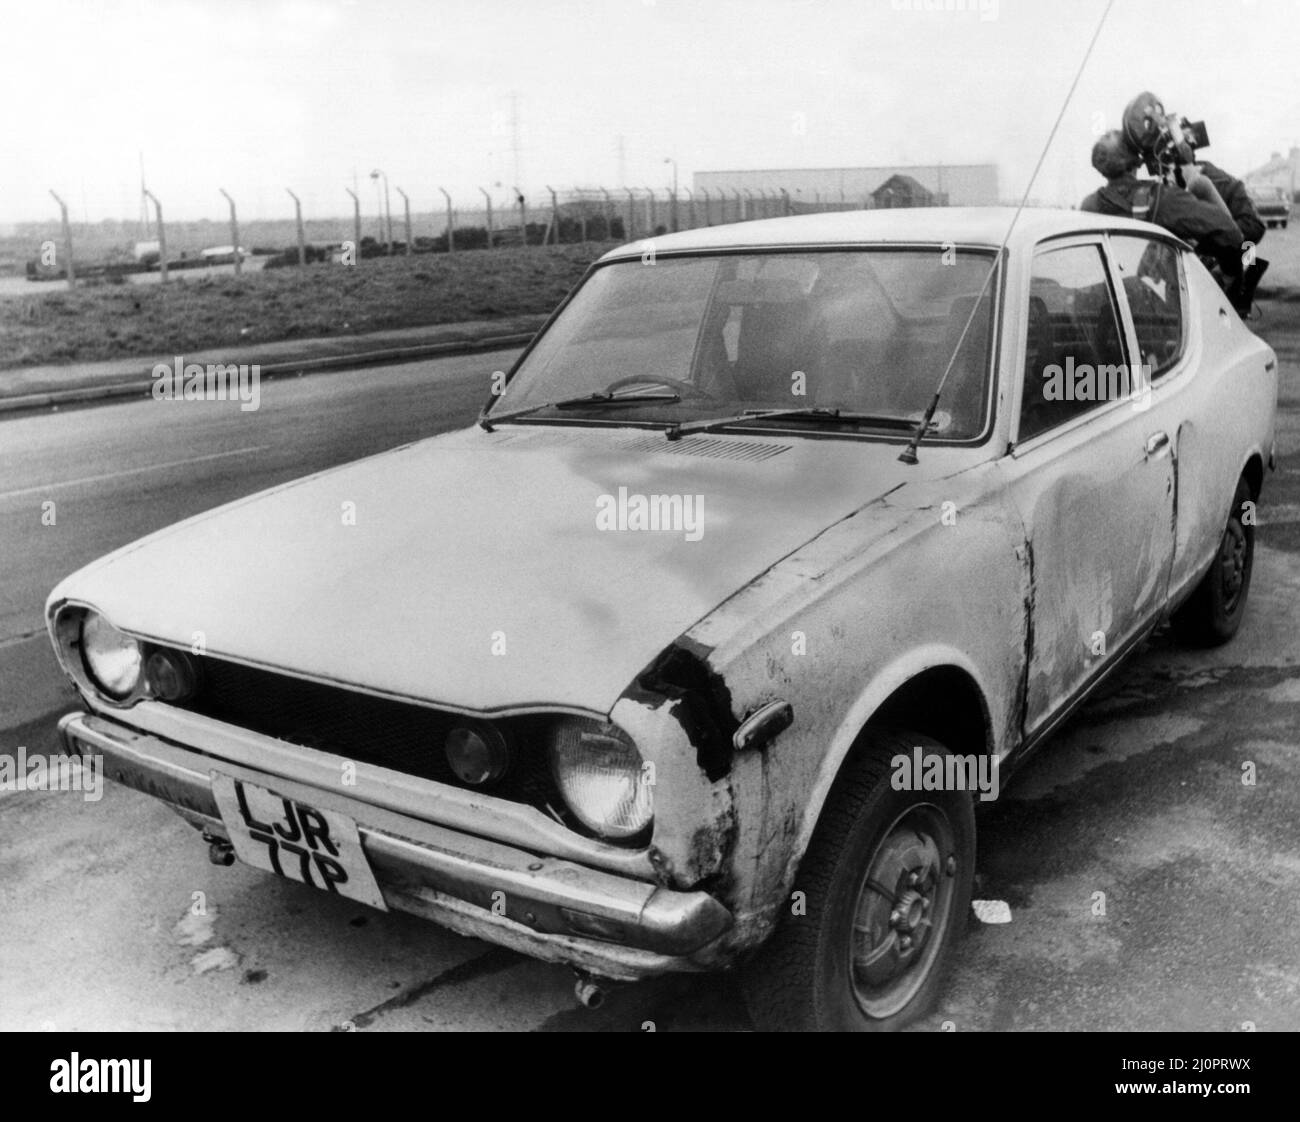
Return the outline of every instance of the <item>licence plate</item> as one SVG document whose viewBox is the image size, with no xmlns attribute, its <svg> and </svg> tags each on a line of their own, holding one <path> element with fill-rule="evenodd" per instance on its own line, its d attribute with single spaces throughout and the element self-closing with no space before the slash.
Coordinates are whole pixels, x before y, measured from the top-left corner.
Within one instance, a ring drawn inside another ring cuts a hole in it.
<svg viewBox="0 0 1300 1122">
<path fill-rule="evenodd" d="M 275 793 L 260 786 L 212 772 L 212 787 L 220 814 L 237 857 L 248 865 L 388 911 L 362 847 L 355 821 L 334 811 L 320 809 Z"/>
</svg>

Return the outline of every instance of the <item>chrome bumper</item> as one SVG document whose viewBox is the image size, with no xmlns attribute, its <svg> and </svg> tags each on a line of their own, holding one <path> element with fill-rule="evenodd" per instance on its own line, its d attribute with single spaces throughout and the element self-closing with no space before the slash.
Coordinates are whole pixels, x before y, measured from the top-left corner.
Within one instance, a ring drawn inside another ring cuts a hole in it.
<svg viewBox="0 0 1300 1122">
<path fill-rule="evenodd" d="M 165 801 L 205 834 L 227 838 L 212 790 L 211 771 L 267 787 L 287 797 L 344 814 L 356 822 L 363 846 L 387 906 L 422 916 L 462 934 L 483 938 L 544 960 L 563 962 L 605 977 L 626 980 L 713 965 L 710 945 L 732 926 L 732 915 L 708 893 L 677 891 L 492 841 L 349 798 L 340 792 L 266 773 L 146 734 L 95 714 L 71 713 L 58 723 L 64 751 L 71 755 L 100 755 L 105 777 Z"/>
</svg>

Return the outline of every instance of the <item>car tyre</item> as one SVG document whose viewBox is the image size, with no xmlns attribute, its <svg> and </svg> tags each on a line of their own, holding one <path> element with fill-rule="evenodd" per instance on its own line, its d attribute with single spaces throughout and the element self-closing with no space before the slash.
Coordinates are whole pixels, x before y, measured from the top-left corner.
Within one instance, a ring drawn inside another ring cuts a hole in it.
<svg viewBox="0 0 1300 1122">
<path fill-rule="evenodd" d="M 950 952 L 967 926 L 975 862 L 975 822 L 971 791 L 896 791 L 891 782 L 892 760 L 899 755 L 911 759 L 917 746 L 926 754 L 950 754 L 939 741 L 910 731 L 872 730 L 836 780 L 799 869 L 791 904 L 784 906 L 771 939 L 743 966 L 742 985 L 752 1018 L 759 1029 L 786 1031 L 888 1031 L 901 1028 L 925 1013 L 936 999 Z"/>
<path fill-rule="evenodd" d="M 1246 511 L 1253 509 L 1254 497 L 1244 478 L 1238 482 L 1230 513 L 1211 567 L 1186 602 L 1177 609 L 1172 618 L 1174 632 L 1179 641 L 1192 646 L 1209 647 L 1225 644 L 1236 634 L 1243 618 L 1251 580 L 1255 543 L 1255 518 L 1246 516 Z"/>
</svg>

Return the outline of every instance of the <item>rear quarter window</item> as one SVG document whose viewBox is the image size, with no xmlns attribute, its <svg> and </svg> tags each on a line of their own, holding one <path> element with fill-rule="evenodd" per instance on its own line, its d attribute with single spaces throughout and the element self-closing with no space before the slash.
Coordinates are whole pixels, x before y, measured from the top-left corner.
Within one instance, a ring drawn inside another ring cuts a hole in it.
<svg viewBox="0 0 1300 1122">
<path fill-rule="evenodd" d="M 1142 362 L 1149 368 L 1151 380 L 1155 380 L 1167 373 L 1179 362 L 1185 350 L 1187 330 L 1187 305 L 1186 282 L 1181 251 L 1166 242 L 1134 235 L 1113 235 L 1111 241 L 1112 251 L 1120 272 L 1126 298 L 1133 320 Z"/>
</svg>

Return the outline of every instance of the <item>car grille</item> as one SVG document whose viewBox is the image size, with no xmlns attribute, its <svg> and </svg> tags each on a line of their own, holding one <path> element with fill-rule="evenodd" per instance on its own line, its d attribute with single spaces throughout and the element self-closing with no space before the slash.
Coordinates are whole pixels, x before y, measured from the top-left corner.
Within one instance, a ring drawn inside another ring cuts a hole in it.
<svg viewBox="0 0 1300 1122">
<path fill-rule="evenodd" d="M 195 697 L 177 707 L 251 731 L 346 758 L 462 788 L 480 790 L 497 797 L 563 813 L 565 806 L 549 773 L 544 738 L 546 717 L 514 717 L 491 722 L 504 733 L 511 752 L 510 767 L 497 782 L 474 789 L 459 780 L 448 764 L 442 748 L 447 731 L 466 720 L 454 714 L 404 702 L 373 697 L 351 689 L 320 684 L 211 657 L 197 657 L 200 685 Z"/>
</svg>

